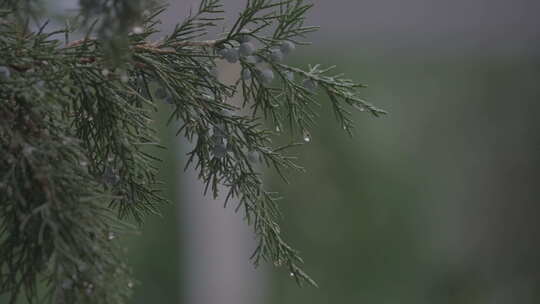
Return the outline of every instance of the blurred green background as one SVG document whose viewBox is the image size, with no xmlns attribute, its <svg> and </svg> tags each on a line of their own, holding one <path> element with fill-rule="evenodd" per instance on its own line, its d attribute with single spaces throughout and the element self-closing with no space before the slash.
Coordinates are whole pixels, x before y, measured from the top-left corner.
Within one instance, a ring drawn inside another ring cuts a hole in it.
<svg viewBox="0 0 540 304">
<path fill-rule="evenodd" d="M 312 133 L 314 141 L 296 151 L 302 164 L 309 170 L 307 174 L 292 176 L 293 184 L 285 185 L 269 174 L 271 186 L 283 194 L 284 232 L 292 243 L 303 252 L 307 269 L 320 284 L 320 289 L 299 288 L 283 272 L 273 269 L 262 271 L 271 277 L 266 286 L 266 303 L 487 303 L 539 303 L 540 274 L 537 263 L 540 252 L 537 220 L 539 195 L 537 180 L 540 164 L 540 140 L 538 118 L 540 91 L 538 85 L 540 56 L 443 56 L 423 57 L 412 54 L 353 52 L 337 57 L 333 49 L 323 48 L 307 57 L 294 57 L 295 64 L 331 61 L 339 66 L 339 70 L 370 85 L 365 91 L 366 98 L 391 112 L 387 117 L 375 119 L 364 113 L 355 114 L 357 122 L 356 137 L 348 138 L 334 122 L 328 104 L 322 98 L 321 119 Z M 177 207 L 186 202 L 176 200 L 176 205 L 167 206 L 162 219 L 153 219 L 147 224 L 143 235 L 134 240 L 130 248 L 136 274 L 143 283 L 136 290 L 134 303 L 183 303 L 182 278 L 189 281 L 189 273 L 182 273 L 177 257 L 182 255 L 183 242 L 177 235 Z M 173 166 L 164 165 L 165 180 L 173 181 Z"/>
<path fill-rule="evenodd" d="M 293 245 L 302 251 L 307 269 L 319 283 L 320 289 L 298 288 L 285 272 L 270 267 L 258 270 L 260 278 L 254 281 L 264 290 L 251 301 L 222 298 L 219 303 L 231 304 L 254 303 L 336 303 L 421 304 L 540 303 L 540 270 L 536 262 L 540 256 L 540 232 L 536 219 L 540 194 L 537 185 L 537 174 L 540 168 L 539 103 L 540 56 L 537 38 L 540 27 L 533 12 L 540 8 L 536 1 L 408 1 L 406 6 L 400 1 L 315 1 L 311 24 L 322 24 L 322 30 L 312 38 L 314 46 L 300 49 L 286 62 L 300 66 L 316 63 L 339 66 L 336 70 L 370 86 L 364 92 L 367 99 L 391 113 L 377 120 L 364 113 L 356 112 L 356 136 L 351 139 L 335 124 L 328 102 L 322 98 L 321 116 L 311 143 L 294 151 L 309 173 L 292 175 L 293 184 L 286 185 L 270 172 L 266 177 L 272 188 L 283 194 L 283 231 Z M 171 185 L 170 195 L 175 204 L 166 207 L 163 218 L 150 220 L 141 237 L 134 239 L 129 247 L 136 274 L 142 283 L 137 287 L 133 303 L 211 303 L 193 300 L 192 292 L 224 295 L 215 285 L 234 286 L 234 292 L 250 292 L 254 284 L 251 277 L 233 276 L 207 285 L 191 264 L 206 263 L 204 249 L 196 248 L 191 258 L 185 256 L 193 245 L 188 232 L 185 205 L 193 204 L 188 197 L 178 194 L 177 185 L 186 185 L 177 179 L 190 179 L 170 163 L 164 163 L 163 176 Z M 165 27 L 175 22 L 189 3 L 178 1 L 164 18 Z M 244 1 L 229 1 L 225 3 L 232 17 Z M 173 146 L 179 142 L 166 128 L 162 128 L 163 137 Z M 183 152 L 181 148 L 166 153 L 170 162 Z M 222 207 L 220 202 L 197 200 L 194 204 L 214 204 L 216 210 Z M 199 225 L 214 225 L 211 215 Z M 205 238 L 204 233 L 194 233 L 195 237 Z"/>
</svg>

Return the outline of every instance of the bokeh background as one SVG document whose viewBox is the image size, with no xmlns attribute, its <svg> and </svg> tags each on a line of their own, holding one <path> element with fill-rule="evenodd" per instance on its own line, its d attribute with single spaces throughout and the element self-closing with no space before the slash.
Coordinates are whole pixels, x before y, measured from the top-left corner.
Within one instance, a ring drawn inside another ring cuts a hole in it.
<svg viewBox="0 0 540 304">
<path fill-rule="evenodd" d="M 369 85 L 364 91 L 366 98 L 391 112 L 387 117 L 376 119 L 362 113 L 355 114 L 358 128 L 354 139 L 348 138 L 334 122 L 329 105 L 322 99 L 321 116 L 310 144 L 296 151 L 309 174 L 294 175 L 292 185 L 285 185 L 270 173 L 267 181 L 283 194 L 284 230 L 290 241 L 303 252 L 307 269 L 320 284 L 319 289 L 297 287 L 284 272 L 270 268 L 260 269 L 255 275 L 241 266 L 247 255 L 243 251 L 250 248 L 251 236 L 214 220 L 222 213 L 221 203 L 198 199 L 192 195 L 179 195 L 165 217 L 148 223 L 144 234 L 132 245 L 133 261 L 142 284 L 137 289 L 134 303 L 145 303 L 157 298 L 156 303 L 338 303 L 419 304 L 540 303 L 540 228 L 537 222 L 540 199 L 538 183 L 540 164 L 540 99 L 540 18 L 540 2 L 532 0 L 507 1 L 503 0 L 335 0 L 316 1 L 309 22 L 323 28 L 310 38 L 315 45 L 299 49 L 288 61 L 301 67 L 313 63 L 338 66 L 338 71 Z M 198 1 L 176 1 L 164 18 L 164 27 L 168 27 Z M 226 0 L 231 19 L 245 2 L 240 0 Z M 218 251 L 217 257 L 208 257 L 193 238 L 207 239 L 207 250 Z M 166 173 L 169 181 L 191 179 L 177 171 Z M 191 222 L 193 210 L 184 206 L 205 205 L 196 214 L 198 224 Z M 209 246 L 217 232 L 224 244 Z M 239 245 L 238 239 L 230 235 L 242 235 L 248 244 Z M 231 215 L 222 222 L 239 222 L 240 218 Z M 201 268 L 206 262 L 214 266 Z"/>
<path fill-rule="evenodd" d="M 310 37 L 315 45 L 299 48 L 286 62 L 303 67 L 310 63 L 338 66 L 337 70 L 370 86 L 363 91 L 367 99 L 390 112 L 388 116 L 376 119 L 364 113 L 356 113 L 357 128 L 355 138 L 348 138 L 334 122 L 329 104 L 322 98 L 321 116 L 310 144 L 294 151 L 309 174 L 294 174 L 290 185 L 283 184 L 270 172 L 267 176 L 268 183 L 285 197 L 281 204 L 284 213 L 283 230 L 292 244 L 302 251 L 307 268 L 321 288 L 298 288 L 285 272 L 268 266 L 253 271 L 248 259 L 253 247 L 253 236 L 233 211 L 222 209 L 222 203 L 201 197 L 196 181 L 190 173 L 184 174 L 182 160 L 188 144 L 173 136 L 173 129 L 165 126 L 166 107 L 155 117 L 164 141 L 172 148 L 163 153 L 162 175 L 168 186 L 166 193 L 173 203 L 163 208 L 163 216 L 148 221 L 141 235 L 127 240 L 130 260 L 140 284 L 136 285 L 133 303 L 242 304 L 335 303 L 424 304 L 540 303 L 540 233 L 538 221 L 540 198 L 540 98 L 540 3 L 536 0 L 337 0 L 327 1 L 317 0 L 309 21 L 323 29 Z M 197 1 L 177 0 L 163 16 L 164 30 L 179 21 Z M 230 17 L 234 17 L 244 0 L 225 0 Z M 223 65 L 222 74 L 232 73 L 233 67 Z"/>
</svg>

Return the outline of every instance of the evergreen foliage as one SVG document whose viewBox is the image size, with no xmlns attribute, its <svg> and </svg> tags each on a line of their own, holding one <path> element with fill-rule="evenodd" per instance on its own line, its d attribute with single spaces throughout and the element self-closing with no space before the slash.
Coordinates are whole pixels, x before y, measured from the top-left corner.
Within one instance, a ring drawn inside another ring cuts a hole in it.
<svg viewBox="0 0 540 304">
<path fill-rule="evenodd" d="M 222 35 L 212 40 L 204 40 L 208 30 L 221 24 L 223 11 L 220 0 L 203 0 L 198 9 L 161 40 L 153 40 L 160 14 L 167 8 L 139 0 L 81 0 L 81 14 L 70 21 L 65 29 L 50 32 L 36 11 L 37 1 L 0 0 L 0 234 L 0 293 L 9 294 L 13 302 L 22 295 L 30 302 L 65 303 L 126 303 L 133 283 L 115 239 L 116 235 L 134 229 L 128 222 L 143 223 L 145 216 L 156 213 L 164 200 L 159 193 L 160 182 L 156 178 L 156 158 L 152 154 L 159 146 L 150 117 L 159 102 L 170 103 L 170 122 L 181 121 L 178 133 L 194 143 L 186 165 L 196 168 L 207 192 L 217 198 L 220 185 L 225 185 L 227 202 L 235 198 L 239 203 L 233 208 L 242 213 L 258 237 L 258 246 L 252 257 L 255 266 L 265 260 L 283 268 L 299 283 L 316 284 L 301 268 L 302 260 L 294 249 L 285 242 L 279 228 L 278 196 L 265 188 L 257 164 L 261 162 L 278 171 L 286 182 L 285 170 L 302 170 L 287 153 L 288 148 L 301 144 L 296 142 L 276 147 L 271 142 L 284 129 L 301 135 L 305 142 L 310 142 L 309 129 L 315 122 L 318 93 L 326 95 L 342 128 L 352 136 L 351 107 L 379 116 L 385 112 L 359 98 L 357 90 L 363 86 L 316 64 L 306 70 L 285 64 L 287 53 L 303 51 L 305 35 L 318 28 L 304 25 L 305 15 L 312 5 L 303 0 L 249 0 L 233 25 Z M 242 73 L 233 85 L 223 84 L 216 76 L 216 61 L 223 60 L 242 65 Z M 244 97 L 240 108 L 226 102 L 238 93 Z M 86 32 L 83 39 L 71 41 L 72 33 Z M 32 22 L 41 24 L 33 30 Z"/>
</svg>

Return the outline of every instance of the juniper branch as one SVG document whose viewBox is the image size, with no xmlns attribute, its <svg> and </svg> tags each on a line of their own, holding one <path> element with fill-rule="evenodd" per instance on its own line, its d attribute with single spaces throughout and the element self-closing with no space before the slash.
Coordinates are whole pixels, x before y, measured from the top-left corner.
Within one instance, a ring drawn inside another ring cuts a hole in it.
<svg viewBox="0 0 540 304">
<path fill-rule="evenodd" d="M 37 284 L 44 281 L 47 286 L 46 300 L 57 303 L 88 303 L 98 298 L 101 303 L 124 303 L 129 296 L 132 283 L 112 234 L 135 228 L 126 225 L 126 220 L 133 219 L 141 225 L 146 215 L 156 213 L 164 200 L 159 193 L 161 182 L 156 179 L 156 159 L 153 153 L 159 146 L 151 122 L 151 112 L 157 110 L 157 103 L 163 101 L 171 105 L 169 122 L 181 122 L 177 133 L 193 143 L 186 165 L 197 170 L 206 192 L 215 197 L 225 195 L 227 205 L 235 198 L 238 202 L 234 209 L 242 213 L 258 237 L 258 245 L 252 257 L 255 266 L 265 261 L 286 269 L 298 283 L 316 284 L 302 269 L 303 260 L 282 236 L 279 226 L 280 215 L 277 194 L 266 189 L 258 167 L 260 163 L 275 169 L 286 182 L 288 171 L 304 171 L 286 151 L 303 143 L 295 140 L 299 132 L 305 144 L 311 140 L 309 130 L 317 120 L 318 92 L 323 92 L 331 103 L 338 122 L 351 135 L 353 128 L 351 107 L 378 116 L 386 113 L 362 99 L 357 90 L 365 87 L 317 65 L 304 70 L 284 63 L 284 58 L 298 46 L 308 45 L 305 36 L 318 28 L 304 25 L 305 15 L 313 5 L 301 0 L 250 0 L 228 31 L 215 39 L 203 40 L 209 28 L 220 25 L 223 11 L 220 0 L 203 0 L 199 8 L 162 40 L 150 41 L 164 7 L 157 7 L 145 14 L 140 12 L 116 25 L 124 44 L 122 56 L 114 55 L 110 37 L 103 35 L 104 25 L 125 13 L 108 12 L 99 23 L 93 22 L 87 6 L 82 5 L 88 26 L 85 39 L 69 41 L 69 34 L 76 27 L 48 33 L 45 26 L 34 32 L 22 25 L 10 1 L 0 13 L 0 101 L 0 152 L 4 156 L 0 162 L 0 293 L 10 293 L 13 302 L 23 292 L 30 302 L 38 298 Z M 223 84 L 215 74 L 218 59 L 241 65 L 243 72 L 234 84 Z M 273 147 L 273 141 L 286 127 L 291 131 L 291 143 L 278 147 Z M 240 94 L 244 98 L 241 105 L 230 105 L 229 99 Z M 116 10 L 132 9 L 122 0 Z"/>
</svg>

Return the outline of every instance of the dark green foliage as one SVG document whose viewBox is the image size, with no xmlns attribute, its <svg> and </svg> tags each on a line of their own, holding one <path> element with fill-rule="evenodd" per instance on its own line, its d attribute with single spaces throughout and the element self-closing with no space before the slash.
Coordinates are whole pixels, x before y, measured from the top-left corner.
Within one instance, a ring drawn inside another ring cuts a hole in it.
<svg viewBox="0 0 540 304">
<path fill-rule="evenodd" d="M 55 303 L 123 303 L 130 293 L 129 271 L 114 240 L 114 234 L 131 229 L 124 220 L 133 219 L 140 225 L 147 214 L 157 213 L 157 205 L 163 202 L 156 179 L 155 158 L 151 153 L 158 147 L 149 113 L 155 110 L 157 102 L 172 103 L 170 120 L 183 122 L 178 132 L 195 144 L 186 165 L 195 167 L 208 192 L 217 198 L 219 185 L 226 185 L 226 200 L 237 199 L 239 203 L 235 207 L 254 228 L 259 244 L 253 255 L 255 265 L 267 261 L 283 267 L 300 283 L 316 284 L 301 269 L 302 259 L 283 239 L 277 223 L 280 217 L 276 194 L 266 190 L 255 165 L 261 161 L 281 174 L 288 169 L 301 170 L 286 153 L 287 148 L 298 145 L 294 141 L 285 146 L 273 147 L 274 129 L 283 130 L 287 126 L 310 142 L 308 129 L 314 123 L 317 87 L 328 95 L 338 119 L 345 130 L 352 134 L 352 124 L 346 105 L 368 110 L 373 116 L 385 113 L 358 98 L 356 91 L 361 86 L 317 66 L 305 71 L 271 58 L 283 48 L 290 52 L 297 46 L 307 45 L 301 39 L 316 28 L 303 26 L 304 16 L 311 5 L 301 0 L 280 1 L 250 0 L 231 29 L 218 39 L 199 41 L 209 27 L 217 26 L 222 12 L 219 0 L 203 0 L 199 9 L 159 42 L 148 41 L 164 8 L 157 7 L 144 15 L 141 11 L 143 5 L 137 1 L 115 1 L 115 11 L 103 9 L 109 1 L 81 1 L 86 24 L 92 24 L 94 14 L 101 17 L 98 27 L 89 26 L 85 39 L 69 42 L 70 33 L 75 27 L 47 34 L 45 25 L 33 33 L 20 19 L 21 12 L 5 1 L 0 21 L 0 154 L 0 293 L 10 293 L 13 299 L 23 292 L 30 302 L 41 296 Z M 234 60 L 223 55 L 230 63 L 238 61 L 247 77 L 240 77 L 233 86 L 221 83 L 214 73 L 220 50 L 234 50 L 247 41 L 260 45 L 258 49 L 243 50 Z M 241 108 L 228 104 L 226 100 L 240 93 L 245 97 Z M 124 41 L 122 56 L 115 56 L 113 40 Z M 39 281 L 46 285 L 46 293 L 36 292 Z M 140 28 L 127 35 L 137 21 Z M 304 85 L 306 80 L 314 87 Z"/>
</svg>

